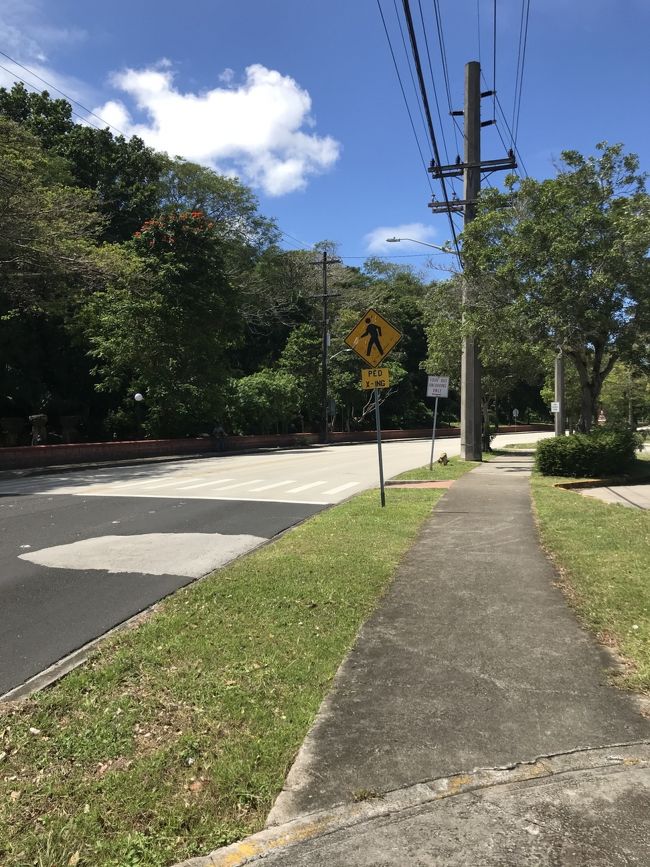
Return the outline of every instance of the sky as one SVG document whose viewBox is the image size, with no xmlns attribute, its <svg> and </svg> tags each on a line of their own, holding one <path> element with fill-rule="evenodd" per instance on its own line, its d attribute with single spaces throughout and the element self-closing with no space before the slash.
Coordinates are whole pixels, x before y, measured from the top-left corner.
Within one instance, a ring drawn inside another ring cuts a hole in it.
<svg viewBox="0 0 650 867">
<path fill-rule="evenodd" d="M 44 80 L 75 100 L 78 119 L 142 137 L 151 146 L 237 176 L 256 192 L 262 213 L 277 220 L 286 249 L 308 248 L 320 240 L 334 240 L 345 263 L 359 266 L 372 254 L 421 269 L 427 277 L 444 276 L 454 258 L 412 242 L 386 243 L 389 236 L 443 246 L 451 236 L 447 215 L 430 213 L 431 190 L 440 198 L 439 186 L 424 169 L 432 154 L 423 126 L 400 29 L 404 19 L 401 0 L 195 0 L 191 3 L 112 0 L 0 0 L 0 85 L 10 86 L 16 77 L 59 96 Z M 486 91 L 495 84 L 504 117 L 482 131 L 482 153 L 485 160 L 502 157 L 517 125 L 517 150 L 528 175 L 541 179 L 555 174 L 554 163 L 565 148 L 593 154 L 597 141 L 621 142 L 640 157 L 642 169 L 650 170 L 650 124 L 645 107 L 650 86 L 647 40 L 650 32 L 650 0 L 530 0 L 525 56 L 519 51 L 523 0 L 439 0 L 452 109 L 462 109 L 464 64 L 480 59 Z M 453 162 L 463 143 L 450 117 L 433 0 L 411 0 L 438 143 L 444 160 Z M 514 109 L 518 57 L 523 69 L 518 125 Z M 414 134 L 391 53 L 392 48 L 415 127 Z M 482 100 L 482 119 L 493 119 L 493 99 Z M 432 79 L 438 92 L 442 126 L 433 101 Z M 497 186 L 503 179 L 494 174 L 489 181 Z"/>
</svg>

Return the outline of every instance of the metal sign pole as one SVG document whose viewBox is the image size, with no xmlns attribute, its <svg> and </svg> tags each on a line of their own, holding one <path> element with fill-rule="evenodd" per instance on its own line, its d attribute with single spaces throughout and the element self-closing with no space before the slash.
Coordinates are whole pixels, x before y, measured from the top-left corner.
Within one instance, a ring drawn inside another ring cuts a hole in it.
<svg viewBox="0 0 650 867">
<path fill-rule="evenodd" d="M 385 496 L 382 453 L 380 420 L 379 399 L 379 389 L 374 387 L 375 410 L 377 438 L 379 466 L 380 486 L 381 506 L 385 508 Z"/>
<path fill-rule="evenodd" d="M 436 397 L 435 400 L 433 420 L 432 437 L 431 451 L 429 469 L 431 472 L 433 463 L 434 451 L 435 440 L 436 426 L 438 404 L 438 397 Z"/>
</svg>

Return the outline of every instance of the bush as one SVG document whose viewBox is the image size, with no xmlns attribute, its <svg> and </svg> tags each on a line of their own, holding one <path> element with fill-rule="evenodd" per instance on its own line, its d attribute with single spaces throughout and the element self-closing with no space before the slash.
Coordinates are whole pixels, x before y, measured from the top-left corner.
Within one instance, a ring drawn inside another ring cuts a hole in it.
<svg viewBox="0 0 650 867">
<path fill-rule="evenodd" d="M 640 445 L 638 435 L 630 430 L 616 430 L 598 429 L 589 434 L 577 434 L 543 440 L 538 443 L 535 461 L 536 467 L 543 475 L 599 478 L 624 473 L 634 460 L 636 450 Z"/>
</svg>

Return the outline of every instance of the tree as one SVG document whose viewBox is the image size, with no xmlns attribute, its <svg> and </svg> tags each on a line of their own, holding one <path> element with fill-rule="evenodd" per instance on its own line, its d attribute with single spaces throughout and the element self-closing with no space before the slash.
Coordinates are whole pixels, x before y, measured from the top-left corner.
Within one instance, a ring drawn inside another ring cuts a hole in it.
<svg viewBox="0 0 650 867">
<path fill-rule="evenodd" d="M 650 200 L 645 190 L 645 175 L 640 173 L 637 156 L 623 153 L 623 145 L 598 144 L 599 156 L 584 157 L 575 151 L 563 151 L 557 177 L 543 181 L 508 179 L 508 192 L 485 191 L 477 217 L 464 231 L 464 260 L 473 295 L 484 309 L 491 306 L 520 324 L 527 341 L 554 351 L 561 347 L 576 368 L 581 388 L 581 430 L 589 430 L 596 415 L 602 386 L 617 360 L 633 360 L 648 331 L 650 319 L 650 262 L 647 255 L 650 244 Z"/>
<path fill-rule="evenodd" d="M 482 372 L 481 381 L 481 404 L 486 447 L 488 447 L 492 413 L 497 424 L 499 405 L 521 383 L 541 385 L 543 361 L 537 349 L 524 339 L 518 321 L 513 317 L 504 316 L 501 308 L 489 306 L 477 306 L 476 299 L 463 316 L 463 283 L 465 276 L 460 274 L 449 280 L 436 282 L 430 287 L 424 306 L 424 315 L 428 344 L 428 352 L 425 366 L 428 371 L 439 374 L 448 374 L 453 388 L 458 391 L 460 387 L 462 340 L 463 333 L 470 329 L 478 340 Z"/>
<path fill-rule="evenodd" d="M 52 99 L 47 91 L 36 93 L 29 92 L 22 83 L 15 83 L 11 90 L 0 88 L 0 115 L 12 120 L 33 134 L 48 153 L 62 157 L 68 168 L 71 184 L 94 192 L 98 208 L 105 218 L 102 239 L 113 242 L 128 240 L 144 221 L 158 212 L 161 192 L 160 177 L 169 159 L 149 148 L 136 135 L 128 139 L 121 135 L 115 136 L 109 130 L 74 123 L 71 105 L 64 99 Z"/>
<path fill-rule="evenodd" d="M 122 256 L 123 272 L 108 288 L 90 297 L 80 317 L 81 326 L 91 345 L 101 389 L 122 393 L 126 412 L 132 407 L 133 395 L 137 390 L 144 394 L 147 413 L 144 425 L 148 433 L 158 435 L 182 435 L 210 430 L 215 419 L 222 417 L 230 370 L 228 354 L 240 338 L 237 293 L 225 274 L 222 244 L 212 221 L 200 212 L 165 215 L 146 222 L 130 244 L 111 252 Z"/>
</svg>

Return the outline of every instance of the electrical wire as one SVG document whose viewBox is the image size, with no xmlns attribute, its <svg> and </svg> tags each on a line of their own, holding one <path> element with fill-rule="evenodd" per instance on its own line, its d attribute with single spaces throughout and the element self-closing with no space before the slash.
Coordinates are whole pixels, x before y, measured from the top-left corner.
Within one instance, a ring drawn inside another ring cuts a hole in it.
<svg viewBox="0 0 650 867">
<path fill-rule="evenodd" d="M 16 60 L 0 49 L 0 54 L 12 63 L 24 70 L 47 86 L 61 95 L 70 103 L 76 105 L 90 116 L 94 117 L 106 126 L 113 129 L 121 135 L 127 138 L 128 136 L 116 127 L 106 121 L 94 112 L 90 110 L 78 101 L 72 98 L 56 86 L 46 80 L 29 68 Z M 14 76 L 14 72 L 1 67 Z M 27 84 L 21 77 L 17 76 L 15 77 Z M 29 86 L 33 87 L 36 92 L 36 85 L 30 84 Z M 89 126 L 95 126 L 89 122 Z M 98 126 L 94 128 L 100 129 Z"/>
<path fill-rule="evenodd" d="M 377 0 L 377 4 L 388 43 L 389 48 L 395 69 L 407 112 L 418 150 L 424 171 L 426 175 L 428 184 L 433 196 L 433 188 L 432 183 L 422 151 L 417 133 L 402 81 L 389 33 L 386 23 L 380 1 L 381 0 Z"/>
<path fill-rule="evenodd" d="M 521 103 L 523 78 L 529 18 L 530 0 L 522 0 L 517 60 L 513 105 L 512 121 L 511 126 L 512 144 L 513 150 L 516 144 Z"/>
<path fill-rule="evenodd" d="M 424 114 L 417 86 L 415 80 L 411 58 L 407 46 L 404 32 L 397 7 L 397 0 L 393 0 L 393 5 L 398 26 L 402 42 L 402 44 L 408 67 L 416 103 L 418 108 L 423 131 L 426 139 L 428 142 L 428 136 Z M 430 191 L 434 192 L 432 186 Z"/>
<path fill-rule="evenodd" d="M 516 121 L 513 125 L 514 137 L 515 144 L 518 136 L 519 121 L 522 98 L 523 86 L 523 81 L 526 53 L 529 20 L 530 4 L 530 0 L 526 0 L 526 10 L 524 30 L 521 66 L 519 81 L 519 91 L 516 117 Z"/>
<path fill-rule="evenodd" d="M 447 59 L 442 18 L 438 0 L 434 0 L 434 9 L 440 53 L 448 105 L 448 109 L 454 123 L 454 136 L 457 153 L 459 150 L 456 129 L 458 125 L 453 115 L 453 111 L 450 82 Z"/>
<path fill-rule="evenodd" d="M 437 165 L 441 164 L 439 151 L 432 120 L 419 53 L 410 7 L 409 0 L 403 0 L 403 4 L 414 62 L 420 87 L 423 105 L 435 158 Z M 441 176 L 440 180 L 444 199 L 447 209 L 450 227 L 452 231 L 454 245 L 460 264 L 462 260 L 455 226 L 452 217 L 450 203 L 444 177 Z"/>
<path fill-rule="evenodd" d="M 493 115 L 496 120 L 496 68 L 497 46 L 497 4 L 496 0 L 493 0 L 493 76 L 492 74 L 493 83 L 492 87 L 493 93 Z"/>
<path fill-rule="evenodd" d="M 426 53 L 432 86 L 440 127 L 446 161 L 450 162 L 448 149 L 445 136 L 437 90 L 435 79 L 433 72 L 432 63 L 427 34 L 422 7 L 421 0 L 418 0 L 418 4 L 423 35 L 424 37 Z"/>
</svg>

